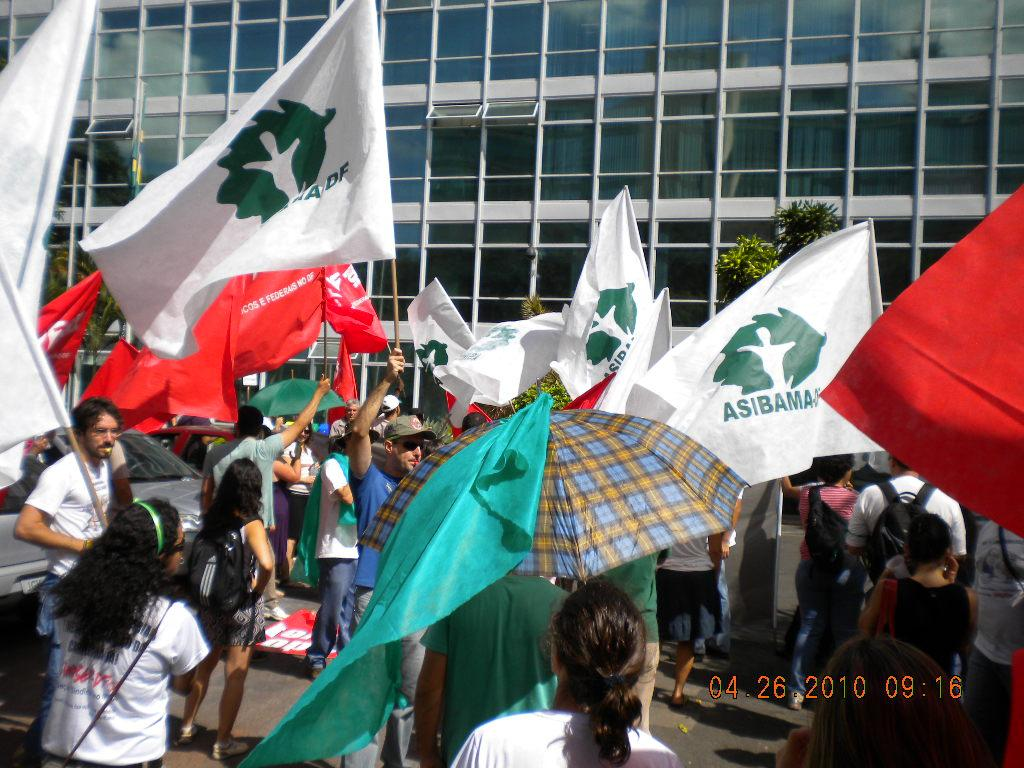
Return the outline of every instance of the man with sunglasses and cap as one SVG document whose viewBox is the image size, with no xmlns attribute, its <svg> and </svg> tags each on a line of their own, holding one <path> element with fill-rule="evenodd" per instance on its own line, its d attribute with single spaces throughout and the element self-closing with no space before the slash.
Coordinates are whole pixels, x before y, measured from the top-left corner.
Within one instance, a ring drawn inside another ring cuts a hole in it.
<svg viewBox="0 0 1024 768">
<path fill-rule="evenodd" d="M 388 424 L 382 436 L 385 456 L 382 468 L 375 467 L 372 460 L 371 434 L 374 420 L 391 388 L 398 383 L 404 370 L 405 362 L 401 348 L 396 346 L 390 354 L 384 376 L 362 405 L 354 422 L 350 423 L 346 451 L 350 462 L 351 484 L 354 492 L 359 536 L 372 526 L 378 511 L 405 476 L 422 461 L 424 440 L 436 440 L 436 434 L 424 427 L 417 417 L 399 416 Z M 402 692 L 409 703 L 406 707 L 394 709 L 388 721 L 381 760 L 389 768 L 407 765 L 413 725 L 412 705 L 424 651 L 420 643 L 422 632 L 403 638 Z M 355 583 L 355 611 L 352 629 L 353 633 L 370 601 L 375 584 L 379 553 L 372 548 L 360 547 Z M 377 765 L 379 733 L 370 744 L 353 754 L 342 758 L 343 768 L 371 768 Z"/>
</svg>

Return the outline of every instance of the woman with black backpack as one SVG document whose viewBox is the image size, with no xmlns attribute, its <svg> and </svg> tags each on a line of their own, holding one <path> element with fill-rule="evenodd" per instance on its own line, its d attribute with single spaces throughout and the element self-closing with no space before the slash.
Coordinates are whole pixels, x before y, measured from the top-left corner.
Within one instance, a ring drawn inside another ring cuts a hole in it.
<svg viewBox="0 0 1024 768">
<path fill-rule="evenodd" d="M 219 760 L 244 753 L 249 746 L 232 738 L 232 729 L 240 707 L 253 647 L 265 639 L 264 615 L 262 593 L 272 574 L 274 559 L 267 533 L 261 518 L 261 473 L 255 463 L 247 458 L 233 461 L 225 472 L 193 547 L 189 567 L 193 596 L 199 603 L 199 617 L 213 650 L 199 666 L 185 705 L 178 744 L 189 744 L 195 737 L 194 720 L 207 691 L 210 678 L 222 655 L 226 650 L 225 682 L 220 704 L 217 736 L 212 751 L 213 758 Z"/>
<path fill-rule="evenodd" d="M 858 561 L 844 552 L 846 524 L 852 515 L 857 496 L 850 483 L 853 467 L 853 457 L 847 454 L 815 458 L 811 468 L 820 483 L 793 489 L 787 478 L 783 480 L 783 492 L 799 496 L 798 509 L 805 534 L 800 546 L 801 561 L 796 571 L 796 585 L 801 622 L 794 647 L 790 670 L 788 707 L 795 710 L 801 709 L 807 688 L 807 675 L 812 674 L 819 643 L 827 627 L 831 628 L 835 644 L 839 645 L 855 635 L 862 602 L 866 573 Z"/>
</svg>

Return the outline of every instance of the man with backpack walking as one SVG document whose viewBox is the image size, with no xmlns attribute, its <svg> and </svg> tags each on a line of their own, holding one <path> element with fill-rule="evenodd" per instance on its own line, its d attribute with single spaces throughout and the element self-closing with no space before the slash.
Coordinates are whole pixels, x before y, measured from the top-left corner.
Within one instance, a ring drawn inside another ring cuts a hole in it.
<svg viewBox="0 0 1024 768">
<path fill-rule="evenodd" d="M 940 490 L 922 480 L 916 472 L 894 456 L 889 459 L 891 477 L 888 481 L 867 487 L 860 494 L 849 522 L 846 543 L 850 555 L 865 557 L 871 581 L 876 581 L 891 558 L 902 557 L 908 526 L 914 516 L 923 512 L 934 514 L 944 520 L 950 529 L 953 554 L 962 565 L 967 552 L 966 532 L 963 514 L 958 503 Z"/>
</svg>

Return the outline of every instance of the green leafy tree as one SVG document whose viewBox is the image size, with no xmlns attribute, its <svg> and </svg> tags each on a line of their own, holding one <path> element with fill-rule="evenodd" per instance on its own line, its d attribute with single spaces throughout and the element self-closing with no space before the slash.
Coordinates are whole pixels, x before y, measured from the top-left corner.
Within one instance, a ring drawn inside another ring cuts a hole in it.
<svg viewBox="0 0 1024 768">
<path fill-rule="evenodd" d="M 720 255 L 716 263 L 716 271 L 720 300 L 726 305 L 779 265 L 779 255 L 775 247 L 757 236 L 739 235 L 737 239 L 737 244 L 730 250 Z"/>
<path fill-rule="evenodd" d="M 784 261 L 812 242 L 836 231 L 840 228 L 840 221 L 835 205 L 827 203 L 803 200 L 794 202 L 787 207 L 778 209 L 773 218 L 777 233 L 775 243 L 780 259 Z"/>
</svg>

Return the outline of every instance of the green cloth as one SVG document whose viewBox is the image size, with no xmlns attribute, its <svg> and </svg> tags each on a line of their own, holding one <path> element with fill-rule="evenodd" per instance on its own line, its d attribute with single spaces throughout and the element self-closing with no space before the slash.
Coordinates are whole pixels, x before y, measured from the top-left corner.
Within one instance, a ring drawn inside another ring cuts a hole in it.
<svg viewBox="0 0 1024 768">
<path fill-rule="evenodd" d="M 319 535 L 320 509 L 323 467 L 323 464 L 310 490 L 305 509 L 303 527 L 296 548 L 295 564 L 289 576 L 293 579 L 317 588 L 319 579 L 319 566 L 317 554 Z M 354 504 L 339 503 L 339 524 L 355 525 L 356 517 Z M 341 467 L 347 479 L 350 475 L 348 457 L 341 453 L 333 453 L 324 461 L 335 459 Z"/>
<path fill-rule="evenodd" d="M 549 434 L 551 398 L 546 394 L 446 460 L 410 503 L 382 553 L 373 597 L 350 643 L 301 696 L 285 716 L 241 764 L 246 768 L 288 764 L 348 754 L 366 745 L 384 724 L 401 696 L 401 638 L 432 625 L 517 566 L 532 547 Z"/>
<path fill-rule="evenodd" d="M 601 576 L 622 589 L 634 602 L 641 613 L 646 629 L 648 643 L 659 642 L 659 634 L 657 616 L 657 595 L 655 575 L 657 564 L 658 552 L 607 571 Z"/>
<path fill-rule="evenodd" d="M 430 628 L 421 642 L 428 649 L 447 656 L 442 733 L 442 744 L 446 761 L 451 764 L 464 742 L 476 727 L 499 716 L 548 709 L 553 705 L 557 684 L 544 643 L 552 614 L 567 594 L 542 578 L 508 575 L 490 586 Z"/>
</svg>

